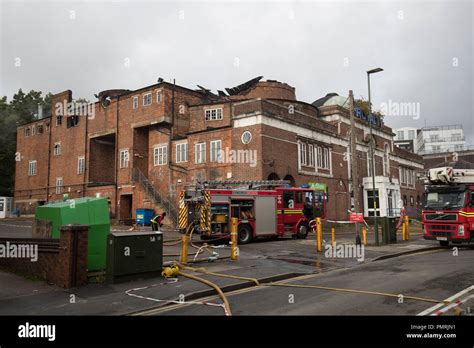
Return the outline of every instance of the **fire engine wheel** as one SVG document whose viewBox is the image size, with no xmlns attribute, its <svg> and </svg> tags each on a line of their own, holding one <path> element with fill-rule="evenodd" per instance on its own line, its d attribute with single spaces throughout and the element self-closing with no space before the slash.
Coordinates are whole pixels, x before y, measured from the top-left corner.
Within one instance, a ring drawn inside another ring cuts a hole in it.
<svg viewBox="0 0 474 348">
<path fill-rule="evenodd" d="M 252 239 L 252 231 L 250 227 L 245 225 L 243 225 L 239 227 L 238 232 L 238 243 L 241 244 L 245 244 L 249 243 Z"/>
<path fill-rule="evenodd" d="M 302 223 L 298 226 L 298 230 L 296 235 L 298 239 L 304 239 L 307 237 L 309 230 L 308 224 Z"/>
<path fill-rule="evenodd" d="M 439 241 L 441 247 L 448 247 L 449 245 L 449 241 Z"/>
</svg>

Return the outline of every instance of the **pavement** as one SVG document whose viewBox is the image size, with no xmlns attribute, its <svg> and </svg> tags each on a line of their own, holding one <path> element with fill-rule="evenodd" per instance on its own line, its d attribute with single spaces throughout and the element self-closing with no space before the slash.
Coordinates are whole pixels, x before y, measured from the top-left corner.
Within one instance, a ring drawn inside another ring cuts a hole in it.
<svg viewBox="0 0 474 348">
<path fill-rule="evenodd" d="M 251 277 L 267 282 L 280 280 L 300 283 L 313 282 L 313 276 L 327 284 L 338 286 L 349 285 L 353 287 L 392 291 L 397 283 L 409 285 L 409 281 L 419 281 L 424 267 L 417 261 L 412 265 L 412 261 L 424 254 L 420 251 L 438 246 L 435 242 L 423 240 L 421 229 L 413 227 L 411 231 L 411 240 L 383 246 L 374 246 L 374 233 L 368 232 L 369 245 L 365 247 L 363 261 L 358 261 L 356 257 L 334 257 L 323 252 L 317 254 L 315 237 L 312 232 L 306 240 L 290 239 L 269 239 L 239 246 L 239 261 L 229 261 L 230 251 L 228 246 L 211 245 L 210 252 L 204 251 L 196 257 L 205 259 L 214 251 L 220 255 L 215 262 L 201 262 L 192 266 L 203 267 L 210 271 L 241 277 Z M 159 277 L 116 284 L 93 284 L 66 290 L 38 280 L 26 279 L 0 270 L 0 315 L 117 315 L 138 313 L 148 315 L 161 314 L 159 307 L 173 308 L 172 301 L 201 301 L 204 296 L 212 296 L 215 292 L 206 285 L 180 276 L 176 282 Z M 272 287 L 253 292 L 257 287 L 250 281 L 226 278 L 184 270 L 184 272 L 202 277 L 215 283 L 229 294 L 241 291 L 251 293 L 250 299 L 240 300 L 242 295 L 231 295 L 231 306 L 237 308 L 234 314 L 363 314 L 380 312 L 367 303 L 369 310 L 363 311 L 357 303 L 361 297 L 346 294 L 340 298 L 355 302 L 348 307 L 341 303 L 340 310 L 332 310 L 327 306 L 318 307 L 319 299 L 314 303 L 310 301 L 315 289 L 290 289 L 296 293 L 303 293 L 308 299 L 298 303 L 302 306 L 282 306 L 270 299 L 277 298 L 288 299 L 288 289 Z M 31 236 L 32 220 L 15 220 L 0 221 L 0 238 L 5 237 Z M 167 310 L 162 314 L 223 314 L 221 307 L 180 303 L 174 311 Z M 336 228 L 336 244 L 353 245 L 356 234 L 349 228 Z M 411 307 L 408 311 L 397 311 L 389 305 L 379 310 L 384 314 L 414 313 L 422 307 Z M 179 255 L 180 245 L 164 246 L 164 255 Z M 164 230 L 165 242 L 179 239 L 180 235 L 173 230 Z M 331 244 L 331 234 L 327 225 L 323 232 L 324 246 Z M 130 230 L 129 226 L 112 226 L 111 231 Z M 188 261 L 192 261 L 198 249 L 190 248 Z M 168 263 L 177 260 L 178 256 L 166 256 L 164 261 Z M 439 266 L 431 265 L 430 274 L 437 271 Z M 447 295 L 453 289 L 449 288 L 445 293 L 441 292 L 438 297 Z M 194 239 L 196 247 L 201 246 L 197 235 Z M 447 273 L 449 263 L 444 263 L 440 270 L 446 268 Z M 406 273 L 404 267 L 415 268 Z M 411 261 L 403 261 L 403 266 L 398 265 L 402 259 Z M 142 231 L 150 228 L 141 226 Z M 212 298 L 217 303 L 221 302 L 216 298 Z M 402 291 L 403 287 L 394 288 Z M 443 256 L 447 249 L 441 251 Z M 428 261 L 433 259 L 426 255 Z"/>
</svg>

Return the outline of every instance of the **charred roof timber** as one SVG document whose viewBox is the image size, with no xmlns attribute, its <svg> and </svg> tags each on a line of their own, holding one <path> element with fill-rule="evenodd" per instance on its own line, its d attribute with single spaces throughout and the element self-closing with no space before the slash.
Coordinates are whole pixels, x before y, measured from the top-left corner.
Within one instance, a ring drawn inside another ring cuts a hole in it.
<svg viewBox="0 0 474 348">
<path fill-rule="evenodd" d="M 109 89 L 111 90 L 107 90 L 99 92 L 99 94 L 95 94 L 94 96 L 99 99 L 99 103 L 100 102 L 102 106 L 106 107 L 110 104 L 110 100 L 118 97 L 131 91 L 127 89 Z"/>
<path fill-rule="evenodd" d="M 225 89 L 230 96 L 235 95 L 247 90 L 252 87 L 260 81 L 263 77 L 264 76 L 259 76 L 257 77 L 252 79 L 242 84 L 232 88 L 225 88 Z"/>
</svg>

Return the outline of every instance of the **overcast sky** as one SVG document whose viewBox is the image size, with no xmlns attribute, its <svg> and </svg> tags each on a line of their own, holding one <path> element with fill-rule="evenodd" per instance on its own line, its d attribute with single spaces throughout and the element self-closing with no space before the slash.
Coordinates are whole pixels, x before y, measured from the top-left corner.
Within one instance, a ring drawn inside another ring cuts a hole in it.
<svg viewBox="0 0 474 348">
<path fill-rule="evenodd" d="M 1 42 L 0 65 L 0 94 L 10 97 L 19 89 L 57 93 L 71 88 L 74 98 L 84 97 L 94 101 L 93 94 L 102 90 L 116 88 L 135 89 L 155 83 L 159 75 L 168 81 L 175 78 L 178 85 L 193 88 L 198 84 L 214 90 L 235 86 L 257 76 L 286 82 L 295 87 L 298 99 L 311 103 L 331 91 L 345 96 L 352 88 L 356 98 L 367 97 L 366 70 L 380 66 L 386 70 L 372 76 L 372 99 L 376 110 L 386 105 L 396 106 L 402 103 L 415 103 L 409 115 L 388 116 L 385 121 L 390 127 L 459 124 L 463 124 L 468 143 L 474 145 L 474 105 L 473 72 L 474 10 L 473 1 L 391 1 L 373 2 L 345 1 L 269 2 L 235 1 L 231 3 L 220 1 L 203 2 L 123 1 L 0 1 Z"/>
</svg>

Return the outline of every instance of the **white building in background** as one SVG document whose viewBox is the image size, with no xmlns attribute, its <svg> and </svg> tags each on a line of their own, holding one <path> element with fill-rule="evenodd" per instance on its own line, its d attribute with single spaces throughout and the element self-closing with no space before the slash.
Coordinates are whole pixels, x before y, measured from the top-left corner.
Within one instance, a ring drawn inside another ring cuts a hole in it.
<svg viewBox="0 0 474 348">
<path fill-rule="evenodd" d="M 394 145 L 405 150 L 412 152 L 416 152 L 417 146 L 417 133 L 419 129 L 412 127 L 403 127 L 392 130 L 395 134 L 394 141 Z"/>
<path fill-rule="evenodd" d="M 438 153 L 461 151 L 466 148 L 465 140 L 462 125 L 450 125 L 446 126 L 430 127 L 425 127 L 419 130 L 416 141 L 415 152 L 420 155 Z"/>
</svg>

